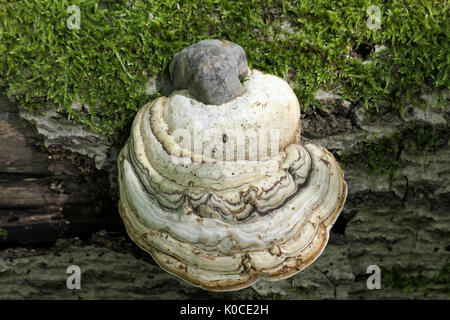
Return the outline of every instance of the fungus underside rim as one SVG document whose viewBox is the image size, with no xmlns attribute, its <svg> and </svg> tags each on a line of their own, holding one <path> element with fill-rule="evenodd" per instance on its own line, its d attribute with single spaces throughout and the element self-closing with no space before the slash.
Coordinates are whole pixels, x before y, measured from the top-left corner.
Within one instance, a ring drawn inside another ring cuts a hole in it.
<svg viewBox="0 0 450 320">
<path fill-rule="evenodd" d="M 347 187 L 342 170 L 337 162 L 335 163 L 339 173 L 339 196 L 333 211 L 329 213 L 327 218 L 323 221 L 319 222 L 313 237 L 307 246 L 316 243 L 309 250 L 303 259 L 298 258 L 301 253 L 295 256 L 296 262 L 295 266 L 289 267 L 285 265 L 287 257 L 277 267 L 281 266 L 281 269 L 272 274 L 265 274 L 260 271 L 256 272 L 252 272 L 252 268 L 247 269 L 243 264 L 247 254 L 243 254 L 241 263 L 245 271 L 238 273 L 243 276 L 247 275 L 250 278 L 239 281 L 229 281 L 233 284 L 223 285 L 224 280 L 210 281 L 208 286 L 205 282 L 188 276 L 188 274 L 174 268 L 170 268 L 161 261 L 162 255 L 175 261 L 180 262 L 176 257 L 161 251 L 144 240 L 134 232 L 130 224 L 131 223 L 126 216 L 122 201 L 129 201 L 124 198 L 119 201 L 119 212 L 125 224 L 127 232 L 130 237 L 140 248 L 149 253 L 162 269 L 182 279 L 192 285 L 211 291 L 227 291 L 243 289 L 251 285 L 260 279 L 271 280 L 276 280 L 288 278 L 303 270 L 315 261 L 323 252 L 328 242 L 330 230 L 334 224 L 342 209 L 347 195 Z M 119 157 L 119 175 L 122 175 L 121 163 L 125 160 L 123 156 L 124 148 Z M 322 152 L 335 161 L 333 155 L 323 148 L 320 148 Z M 320 237 L 321 241 L 313 241 Z M 302 145 L 309 145 L 307 143 Z"/>
</svg>

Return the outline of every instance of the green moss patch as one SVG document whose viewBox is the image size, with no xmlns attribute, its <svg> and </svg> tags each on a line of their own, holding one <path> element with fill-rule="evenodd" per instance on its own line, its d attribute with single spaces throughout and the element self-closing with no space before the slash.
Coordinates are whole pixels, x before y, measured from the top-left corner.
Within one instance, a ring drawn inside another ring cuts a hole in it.
<svg viewBox="0 0 450 320">
<path fill-rule="evenodd" d="M 8 235 L 8 233 L 5 229 L 1 228 L 0 229 L 0 239 L 6 240 Z"/>
<path fill-rule="evenodd" d="M 148 78 L 165 71 L 174 54 L 185 47 L 202 39 L 211 38 L 227 39 L 239 44 L 245 49 L 251 66 L 289 79 L 304 109 L 312 105 L 314 93 L 319 87 L 323 88 L 339 86 L 345 97 L 363 101 L 368 108 L 375 108 L 379 100 L 395 101 L 410 97 L 426 88 L 448 88 L 449 60 L 449 5 L 444 1 L 372 1 L 354 0 L 336 1 L 314 0 L 301 1 L 249 0 L 207 0 L 203 1 L 145 0 L 114 1 L 74 0 L 8 0 L 0 3 L 0 86 L 31 111 L 48 102 L 54 103 L 76 121 L 84 123 L 108 138 L 117 138 L 129 125 L 137 110 L 149 99 L 144 92 Z M 367 9 L 370 5 L 379 5 L 381 16 L 381 29 L 370 29 L 367 25 L 368 16 Z M 66 23 L 71 13 L 66 10 L 72 4 L 80 7 L 81 29 L 68 29 Z M 71 108 L 73 101 L 92 106 L 87 110 Z M 386 45 L 387 50 L 377 53 L 373 52 L 376 46 Z M 361 63 L 370 59 L 372 63 Z"/>
<path fill-rule="evenodd" d="M 448 141 L 448 131 L 439 131 L 429 126 L 422 127 L 405 125 L 405 129 L 403 131 L 373 139 L 367 139 L 363 141 L 357 151 L 348 152 L 342 155 L 341 160 L 347 166 L 354 164 L 361 164 L 366 166 L 371 174 L 382 176 L 388 176 L 391 178 L 400 165 L 400 154 L 403 150 L 407 150 L 424 154 Z"/>
<path fill-rule="evenodd" d="M 429 291 L 433 287 L 439 285 L 443 285 L 447 287 L 448 293 L 449 298 L 450 296 L 450 290 L 449 286 L 450 280 L 450 264 L 445 264 L 441 269 L 439 273 L 436 277 L 432 278 L 423 275 L 413 276 L 406 276 L 397 270 L 393 269 L 393 270 L 382 269 L 382 282 L 387 284 L 386 289 L 396 289 L 401 290 L 406 293 L 420 292 L 425 291 Z"/>
</svg>

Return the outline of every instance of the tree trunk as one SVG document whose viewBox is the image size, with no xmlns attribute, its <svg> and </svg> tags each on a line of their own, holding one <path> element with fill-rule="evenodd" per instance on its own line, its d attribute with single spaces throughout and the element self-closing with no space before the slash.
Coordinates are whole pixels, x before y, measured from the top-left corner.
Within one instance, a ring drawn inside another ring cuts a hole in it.
<svg viewBox="0 0 450 320">
<path fill-rule="evenodd" d="M 47 150 L 43 146 L 43 140 L 31 124 L 20 118 L 18 109 L 3 94 L 0 99 L 0 227 L 4 236 L 0 238 L 0 245 L 23 243 L 52 242 L 60 238 L 70 236 L 85 236 L 109 226 L 119 226 L 115 206 L 109 194 L 109 180 L 107 172 L 96 169 L 92 159 L 86 156 L 80 155 L 64 149 L 59 146 L 50 146 Z"/>
<path fill-rule="evenodd" d="M 271 282 L 261 281 L 247 289 L 228 293 L 211 293 L 191 286 L 160 269 L 148 254 L 139 249 L 126 235 L 116 210 L 117 196 L 109 191 L 118 189 L 114 183 L 115 169 L 114 158 L 107 168 L 99 169 L 92 157 L 67 150 L 64 146 L 50 143 L 36 132 L 40 122 L 27 123 L 20 117 L 17 108 L 4 97 L 0 98 L 0 230 L 0 243 L 4 249 L 0 253 L 0 298 L 111 298 L 185 299 L 190 298 L 278 298 L 295 299 L 448 298 L 450 243 L 450 181 L 449 107 L 424 110 L 406 106 L 403 119 L 387 110 L 375 119 L 368 118 L 361 106 L 324 92 L 317 98 L 326 111 L 310 111 L 302 115 L 302 140 L 320 144 L 331 150 L 343 166 L 349 192 L 344 209 L 332 230 L 330 241 L 321 257 L 304 271 L 286 280 Z M 66 288 L 67 266 L 77 264 L 82 270 L 81 290 L 70 290 Z M 368 269 L 372 264 L 381 268 L 381 289 L 370 290 L 367 285 Z M 374 134 L 393 138 L 378 140 Z"/>
</svg>

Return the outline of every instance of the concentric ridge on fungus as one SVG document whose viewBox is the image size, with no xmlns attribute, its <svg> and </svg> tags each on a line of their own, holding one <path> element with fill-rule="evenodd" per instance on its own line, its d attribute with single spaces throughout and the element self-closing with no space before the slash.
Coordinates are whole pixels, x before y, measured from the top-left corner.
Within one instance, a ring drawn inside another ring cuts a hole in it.
<svg viewBox="0 0 450 320">
<path fill-rule="evenodd" d="M 189 88 L 174 91 L 169 97 L 161 97 L 145 105 L 136 115 L 129 140 L 118 157 L 120 194 L 119 210 L 130 237 L 143 249 L 150 253 L 162 268 L 194 285 L 213 291 L 234 290 L 247 287 L 259 279 L 277 280 L 288 277 L 302 270 L 313 262 L 325 248 L 329 235 L 329 231 L 343 207 L 347 192 L 342 170 L 332 155 L 324 148 L 308 143 L 300 144 L 300 118 L 298 101 L 288 84 L 280 78 L 247 69 L 248 80 L 243 83 L 244 89 L 230 101 L 216 105 L 203 103 L 191 95 Z M 269 141 L 268 147 L 261 145 L 261 141 Z M 213 45 L 221 45 L 216 39 Z"/>
</svg>

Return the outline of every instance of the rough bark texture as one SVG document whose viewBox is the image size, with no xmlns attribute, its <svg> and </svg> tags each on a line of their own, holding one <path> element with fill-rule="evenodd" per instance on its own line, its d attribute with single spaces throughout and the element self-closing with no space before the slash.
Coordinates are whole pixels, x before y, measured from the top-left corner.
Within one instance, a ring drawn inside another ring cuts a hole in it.
<svg viewBox="0 0 450 320">
<path fill-rule="evenodd" d="M 47 150 L 45 140 L 37 133 L 35 127 L 20 117 L 18 108 L 11 103 L 5 96 L 0 96 L 0 230 L 8 232 L 7 236 L 0 236 L 0 244 L 48 242 L 68 235 L 86 235 L 103 228 L 104 223 L 113 223 L 115 219 L 110 210 L 114 207 L 109 191 L 109 173 L 95 169 L 95 161 L 87 156 L 72 152 L 58 144 L 47 144 Z M 54 130 L 59 133 L 63 132 L 61 125 Z"/>
<path fill-rule="evenodd" d="M 161 270 L 150 257 L 131 242 L 118 222 L 116 204 L 114 177 L 114 152 L 107 146 L 99 170 L 95 166 L 90 153 L 68 151 L 70 139 L 51 140 L 52 123 L 63 123 L 64 119 L 53 122 L 42 117 L 31 119 L 33 126 L 25 123 L 20 118 L 16 107 L 2 97 L 0 102 L 0 227 L 8 232 L 1 241 L 4 249 L 0 252 L 0 298 L 61 298 L 65 299 L 94 298 L 140 298 L 155 299 L 222 298 L 250 299 L 267 298 L 298 299 L 449 298 L 450 218 L 450 177 L 449 106 L 424 110 L 410 106 L 406 107 L 402 118 L 386 109 L 384 115 L 373 120 L 364 113 L 362 107 L 341 99 L 337 95 L 320 91 L 317 98 L 327 111 L 310 111 L 303 115 L 302 140 L 320 144 L 331 150 L 342 164 L 349 190 L 348 198 L 341 216 L 333 228 L 329 244 L 320 258 L 303 272 L 286 280 L 273 282 L 260 282 L 245 290 L 227 293 L 211 293 L 191 286 Z M 394 150 L 396 167 L 385 175 L 376 175 L 368 162 L 364 141 L 376 141 L 374 135 L 403 134 L 408 126 L 420 134 L 420 128 L 426 128 L 436 139 L 427 151 L 404 144 Z M 66 268 L 73 264 L 80 266 L 82 273 L 82 290 L 68 290 L 66 286 Z M 369 290 L 366 285 L 367 277 L 366 270 L 369 265 L 378 265 L 381 269 L 381 290 Z M 49 246 L 18 247 L 17 243 L 34 242 L 45 239 Z M 354 153 L 359 161 L 345 162 L 345 154 Z M 77 235 L 84 240 L 69 238 Z M 37 134 L 36 127 L 44 136 Z M 434 96 L 424 96 L 429 100 Z"/>
</svg>

